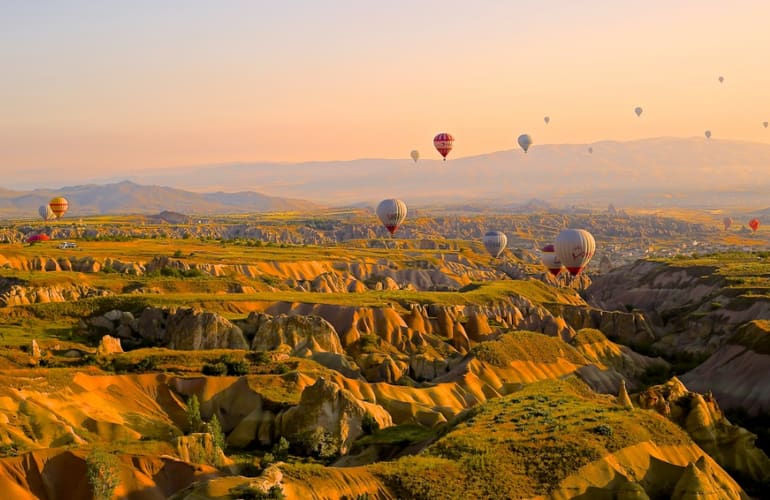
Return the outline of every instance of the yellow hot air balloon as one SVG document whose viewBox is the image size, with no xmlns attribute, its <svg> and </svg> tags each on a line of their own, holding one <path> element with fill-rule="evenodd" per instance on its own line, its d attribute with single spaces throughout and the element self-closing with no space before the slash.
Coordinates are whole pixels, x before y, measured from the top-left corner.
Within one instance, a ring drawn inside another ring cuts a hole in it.
<svg viewBox="0 0 770 500">
<path fill-rule="evenodd" d="M 417 150 L 412 150 L 410 154 L 410 155 L 414 162 L 417 162 L 420 156 L 419 151 Z"/>
<path fill-rule="evenodd" d="M 61 218 L 67 212 L 68 208 L 68 200 L 63 197 L 55 197 L 50 200 L 49 205 L 50 209 L 57 218 Z"/>
</svg>

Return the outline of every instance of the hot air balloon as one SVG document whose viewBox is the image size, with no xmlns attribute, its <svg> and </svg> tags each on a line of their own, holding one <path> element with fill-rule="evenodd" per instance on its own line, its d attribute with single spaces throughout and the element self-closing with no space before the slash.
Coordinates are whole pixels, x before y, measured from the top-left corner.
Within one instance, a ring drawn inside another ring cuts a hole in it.
<svg viewBox="0 0 770 500">
<path fill-rule="evenodd" d="M 643 111 L 644 110 L 640 107 L 636 107 L 634 110 L 635 114 L 639 117 L 640 117 Z"/>
<path fill-rule="evenodd" d="M 29 236 L 26 238 L 26 242 L 32 244 L 43 241 L 49 241 L 50 237 L 47 235 L 43 233 L 36 233 L 38 234 L 33 234 Z"/>
<path fill-rule="evenodd" d="M 38 210 L 38 212 L 41 218 L 46 221 L 51 219 L 55 217 L 55 216 L 51 209 L 49 205 L 41 205 Z"/>
<path fill-rule="evenodd" d="M 724 78 L 723 76 L 719 76 L 718 79 L 719 82 L 722 83 L 724 82 Z"/>
<path fill-rule="evenodd" d="M 731 226 L 733 221 L 732 218 L 728 217 L 726 217 L 723 219 L 724 229 L 725 231 L 729 230 L 729 229 Z"/>
<path fill-rule="evenodd" d="M 420 156 L 419 151 L 417 150 L 412 150 L 410 154 L 410 155 L 414 162 L 417 162 Z"/>
<path fill-rule="evenodd" d="M 390 233 L 394 234 L 407 215 L 407 209 L 406 205 L 403 201 L 396 199 L 386 199 L 381 201 L 377 207 L 376 212 L 377 216 Z"/>
<path fill-rule="evenodd" d="M 442 133 L 437 134 L 434 138 L 434 146 L 438 152 L 442 155 L 445 161 L 447 156 L 453 147 L 453 143 L 454 139 L 450 133 Z"/>
<path fill-rule="evenodd" d="M 706 130 L 704 134 L 707 139 L 710 139 L 712 134 L 710 130 Z"/>
<path fill-rule="evenodd" d="M 61 218 L 66 212 L 68 208 L 68 202 L 66 198 L 62 197 L 55 197 L 49 201 L 49 205 L 50 209 L 57 218 Z"/>
<path fill-rule="evenodd" d="M 557 255 L 553 244 L 549 244 L 542 248 L 541 253 L 542 253 L 541 260 L 543 264 L 547 269 L 553 276 L 558 276 L 563 268 L 562 264 Z"/>
<path fill-rule="evenodd" d="M 532 141 L 531 137 L 527 134 L 523 134 L 518 137 L 518 143 L 526 154 L 528 150 L 531 145 L 532 145 Z"/>
<path fill-rule="evenodd" d="M 483 238 L 483 244 L 492 257 L 497 258 L 505 250 L 507 243 L 507 236 L 503 232 L 497 231 L 487 231 Z"/>
<path fill-rule="evenodd" d="M 578 275 L 586 266 L 594 254 L 596 245 L 593 237 L 588 231 L 581 229 L 564 229 L 557 237 L 555 243 L 556 254 L 563 265 L 565 266 L 572 276 Z"/>
<path fill-rule="evenodd" d="M 763 127 L 765 128 L 769 128 L 768 127 L 769 122 L 768 121 L 764 121 L 763 123 Z"/>
<path fill-rule="evenodd" d="M 545 124 L 548 125 L 550 121 L 550 117 L 549 116 L 545 116 L 544 119 Z"/>
<path fill-rule="evenodd" d="M 760 221 L 756 218 L 754 218 L 750 220 L 748 224 L 752 231 L 755 232 L 757 231 L 760 225 Z"/>
<path fill-rule="evenodd" d="M 591 154 L 593 153 L 593 149 L 592 147 L 588 147 L 588 153 Z"/>
</svg>

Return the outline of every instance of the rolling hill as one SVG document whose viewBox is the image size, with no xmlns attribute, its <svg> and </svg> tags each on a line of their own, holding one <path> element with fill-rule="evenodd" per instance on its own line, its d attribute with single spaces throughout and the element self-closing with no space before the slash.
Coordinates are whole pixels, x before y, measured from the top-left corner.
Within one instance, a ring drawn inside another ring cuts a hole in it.
<svg viewBox="0 0 770 500">
<path fill-rule="evenodd" d="M 0 215 L 8 217 L 36 217 L 38 207 L 46 203 L 54 196 L 66 196 L 70 204 L 69 215 L 76 216 L 106 214 L 147 214 L 167 210 L 196 214 L 209 214 L 275 211 L 312 210 L 320 206 L 304 200 L 275 197 L 255 192 L 244 191 L 233 193 L 218 192 L 210 193 L 196 193 L 168 187 L 141 185 L 128 181 L 103 185 L 92 184 L 66 187 L 58 189 L 39 189 L 23 192 L 0 189 Z"/>
</svg>

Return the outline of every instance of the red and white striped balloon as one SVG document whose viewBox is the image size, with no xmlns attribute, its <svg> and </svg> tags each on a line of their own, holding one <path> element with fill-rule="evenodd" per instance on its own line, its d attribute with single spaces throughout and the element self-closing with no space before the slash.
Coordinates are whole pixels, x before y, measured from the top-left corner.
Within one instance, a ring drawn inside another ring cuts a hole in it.
<svg viewBox="0 0 770 500">
<path fill-rule="evenodd" d="M 451 134 L 442 132 L 438 134 L 434 137 L 434 145 L 437 150 L 443 157 L 445 162 L 447 156 L 453 147 L 453 143 L 454 139 Z"/>
</svg>

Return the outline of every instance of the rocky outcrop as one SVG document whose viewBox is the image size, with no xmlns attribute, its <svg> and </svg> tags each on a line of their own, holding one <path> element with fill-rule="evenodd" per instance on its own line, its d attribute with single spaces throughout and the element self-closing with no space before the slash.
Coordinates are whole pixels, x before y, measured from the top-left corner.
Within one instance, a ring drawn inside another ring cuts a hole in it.
<svg viewBox="0 0 770 500">
<path fill-rule="evenodd" d="M 213 349 L 248 349 L 248 344 L 240 329 L 228 320 L 214 313 L 207 312 L 192 308 L 181 308 L 167 318 L 165 340 L 167 346 L 172 349 L 190 350 Z"/>
<path fill-rule="evenodd" d="M 252 314 L 246 321 L 258 325 L 251 343 L 251 350 L 264 351 L 273 350 L 282 345 L 286 345 L 290 347 L 293 356 L 308 357 L 317 352 L 328 352 L 338 354 L 345 354 L 338 336 L 333 326 L 326 320 L 318 316 L 293 316 L 281 315 L 274 317 L 262 314 Z"/>
<path fill-rule="evenodd" d="M 120 339 L 108 335 L 104 335 L 101 339 L 96 351 L 97 356 L 106 356 L 112 354 L 124 352 L 120 343 Z"/>
<path fill-rule="evenodd" d="M 711 391 L 723 407 L 730 409 L 741 408 L 751 415 L 770 414 L 770 339 L 770 320 L 757 320 L 744 325 L 720 348 L 704 362 L 681 377 L 682 381 L 695 391 L 703 392 Z"/>
<path fill-rule="evenodd" d="M 641 408 L 652 409 L 672 420 L 686 430 L 692 439 L 720 465 L 758 483 L 770 481 L 770 459 L 755 444 L 756 436 L 745 429 L 731 424 L 725 416 L 711 393 L 704 395 L 690 391 L 676 377 L 664 384 L 651 387 L 636 395 L 636 402 Z"/>
<path fill-rule="evenodd" d="M 76 301 L 85 298 L 112 295 L 111 291 L 97 288 L 87 285 L 81 284 L 77 284 L 42 286 L 28 286 L 16 283 L 12 284 L 2 282 L 0 278 L 0 307 L 24 305 L 39 303 L 60 302 L 65 302 Z"/>
<path fill-rule="evenodd" d="M 304 440 L 320 429 L 338 448 L 339 454 L 346 454 L 354 440 L 363 434 L 362 421 L 367 414 L 374 418 L 381 428 L 393 425 L 390 414 L 381 406 L 360 400 L 347 390 L 341 388 L 334 382 L 319 377 L 314 384 L 305 388 L 298 405 L 278 415 L 275 422 L 276 435 L 286 437 L 291 441 Z"/>
</svg>

